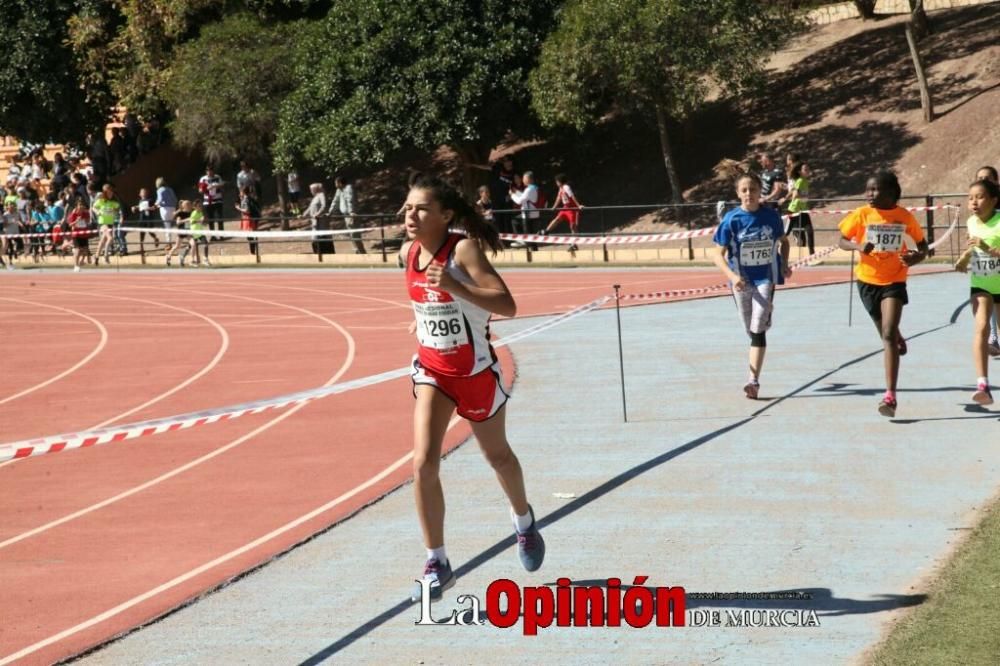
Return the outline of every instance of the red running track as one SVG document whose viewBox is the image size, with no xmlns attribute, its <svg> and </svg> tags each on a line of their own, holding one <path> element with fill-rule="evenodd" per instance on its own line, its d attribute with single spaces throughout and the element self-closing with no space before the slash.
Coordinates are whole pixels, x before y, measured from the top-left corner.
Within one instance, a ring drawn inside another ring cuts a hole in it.
<svg viewBox="0 0 1000 666">
<path fill-rule="evenodd" d="M 410 478 L 412 396 L 406 377 L 291 408 L 163 435 L 0 464 L 0 592 L 0 663 L 48 663 L 80 652 L 153 619 L 222 584 L 348 516 Z M 375 374 L 407 365 L 415 347 L 406 330 L 412 317 L 399 272 L 245 273 L 233 271 L 145 274 L 100 272 L 77 274 L 13 274 L 0 280 L 0 335 L 24 353 L 7 353 L 0 366 L 0 443 L 112 424 L 121 424 L 258 399 Z M 701 287 L 720 282 L 717 271 L 639 270 L 619 271 L 508 271 L 505 275 L 523 316 L 564 311 L 610 293 L 611 284 L 621 284 L 623 294 Z M 844 281 L 846 266 L 800 271 L 792 285 Z M 451 450 L 469 435 L 462 422 L 449 431 L 446 447 Z M 511 356 L 502 354 L 508 380 L 513 377 Z"/>
</svg>

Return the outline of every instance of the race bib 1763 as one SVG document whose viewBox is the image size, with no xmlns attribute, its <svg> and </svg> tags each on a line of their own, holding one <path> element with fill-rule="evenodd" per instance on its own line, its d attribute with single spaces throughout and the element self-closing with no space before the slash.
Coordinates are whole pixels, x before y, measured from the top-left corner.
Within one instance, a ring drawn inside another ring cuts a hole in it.
<svg viewBox="0 0 1000 666">
<path fill-rule="evenodd" d="M 740 244 L 740 264 L 745 267 L 760 266 L 771 264 L 774 253 L 774 242 L 771 240 L 758 240 L 756 241 L 745 241 Z"/>
</svg>

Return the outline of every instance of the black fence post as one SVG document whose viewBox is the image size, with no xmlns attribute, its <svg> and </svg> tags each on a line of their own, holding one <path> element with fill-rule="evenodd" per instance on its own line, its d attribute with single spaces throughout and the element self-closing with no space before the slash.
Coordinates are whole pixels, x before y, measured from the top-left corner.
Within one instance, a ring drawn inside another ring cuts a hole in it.
<svg viewBox="0 0 1000 666">
<path fill-rule="evenodd" d="M 382 225 L 379 226 L 380 233 L 381 245 L 381 249 L 382 259 L 383 263 L 388 263 L 385 242 L 386 244 L 385 231 L 385 227 Z"/>
<path fill-rule="evenodd" d="M 606 221 L 605 216 L 606 210 L 602 206 L 601 211 L 601 234 L 602 238 L 606 236 Z M 602 243 L 603 263 L 609 263 L 609 254 L 608 250 L 607 243 Z"/>
<path fill-rule="evenodd" d="M 933 243 L 935 239 L 934 220 L 934 213 L 933 209 L 934 203 L 934 196 L 929 194 L 925 198 L 926 204 L 928 208 L 926 212 L 927 232 L 927 241 L 929 245 Z"/>
</svg>

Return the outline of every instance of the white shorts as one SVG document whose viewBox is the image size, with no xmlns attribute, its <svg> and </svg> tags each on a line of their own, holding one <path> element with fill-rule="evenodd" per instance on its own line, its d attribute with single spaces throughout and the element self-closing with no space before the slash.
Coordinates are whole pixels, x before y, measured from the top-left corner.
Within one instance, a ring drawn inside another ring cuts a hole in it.
<svg viewBox="0 0 1000 666">
<path fill-rule="evenodd" d="M 771 325 L 775 287 L 773 283 L 765 283 L 758 285 L 747 283 L 742 291 L 732 290 L 735 302 L 748 334 L 757 334 L 766 332 Z"/>
<path fill-rule="evenodd" d="M 172 207 L 162 206 L 159 209 L 161 219 L 164 223 L 165 228 L 172 228 L 176 213 L 176 208 Z"/>
</svg>

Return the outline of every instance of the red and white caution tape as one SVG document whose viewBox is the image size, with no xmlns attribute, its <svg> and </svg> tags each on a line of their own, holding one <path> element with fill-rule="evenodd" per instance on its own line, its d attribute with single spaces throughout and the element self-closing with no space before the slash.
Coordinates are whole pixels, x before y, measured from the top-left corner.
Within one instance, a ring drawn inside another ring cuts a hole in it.
<svg viewBox="0 0 1000 666">
<path fill-rule="evenodd" d="M 559 236 L 544 234 L 499 234 L 503 240 L 531 243 L 570 245 L 602 245 L 641 244 L 673 241 L 714 235 L 717 226 L 687 231 L 653 234 L 610 236 L 606 235 L 600 236 Z M 908 211 L 915 212 L 938 210 L 959 209 L 960 207 L 949 204 L 907 207 Z M 854 210 L 821 209 L 812 211 L 804 211 L 812 215 L 837 215 L 850 213 Z M 786 220 L 790 215 L 782 215 Z"/>
<path fill-rule="evenodd" d="M 711 235 L 715 233 L 716 227 L 702 229 L 669 233 L 617 236 L 557 236 L 545 234 L 500 234 L 501 239 L 511 241 L 557 244 L 596 245 L 636 244 L 672 241 Z"/>
<path fill-rule="evenodd" d="M 950 208 L 957 210 L 951 224 L 942 236 L 929 245 L 929 249 L 934 249 L 943 244 L 956 229 L 960 216 L 957 211 L 961 208 L 954 206 Z"/>
<path fill-rule="evenodd" d="M 662 291 L 643 294 L 629 294 L 621 296 L 619 300 L 655 300 L 702 294 L 729 289 L 730 283 L 726 282 L 706 287 Z M 806 257 L 789 265 L 793 269 L 803 267 L 836 251 L 838 247 L 830 247 Z"/>
<path fill-rule="evenodd" d="M 91 236 L 99 234 L 97 229 L 88 229 L 84 230 L 58 231 L 24 233 L 18 234 L 5 235 L 4 238 L 20 238 L 24 239 L 39 238 L 62 238 L 76 236 Z"/>
<path fill-rule="evenodd" d="M 409 366 L 329 386 L 316 388 L 265 399 L 118 426 L 114 426 L 76 433 L 70 433 L 0 444 L 0 462 L 18 458 L 32 457 L 61 451 L 135 439 L 235 419 L 245 415 L 302 404 L 332 395 L 367 387 L 406 376 L 413 371 Z M 563 323 L 599 307 L 610 300 L 611 296 L 605 296 L 517 332 L 500 340 L 495 346 L 500 347 L 511 344 Z"/>
<path fill-rule="evenodd" d="M 401 223 L 379 227 L 357 227 L 353 229 L 274 231 L 213 230 L 205 228 L 198 230 L 192 230 L 188 228 L 147 228 L 124 226 L 120 231 L 127 232 L 164 233 L 182 235 L 193 235 L 210 236 L 218 238 L 229 238 L 246 239 L 251 238 L 264 241 L 269 240 L 294 239 L 311 239 L 318 236 L 358 235 L 383 230 L 388 231 L 402 228 Z"/>
<path fill-rule="evenodd" d="M 904 207 L 907 210 L 911 212 L 920 212 L 953 209 L 960 209 L 960 207 L 952 204 L 939 204 L 941 205 Z M 845 215 L 853 212 L 857 209 L 821 209 L 817 210 L 802 211 L 811 215 Z"/>
</svg>

